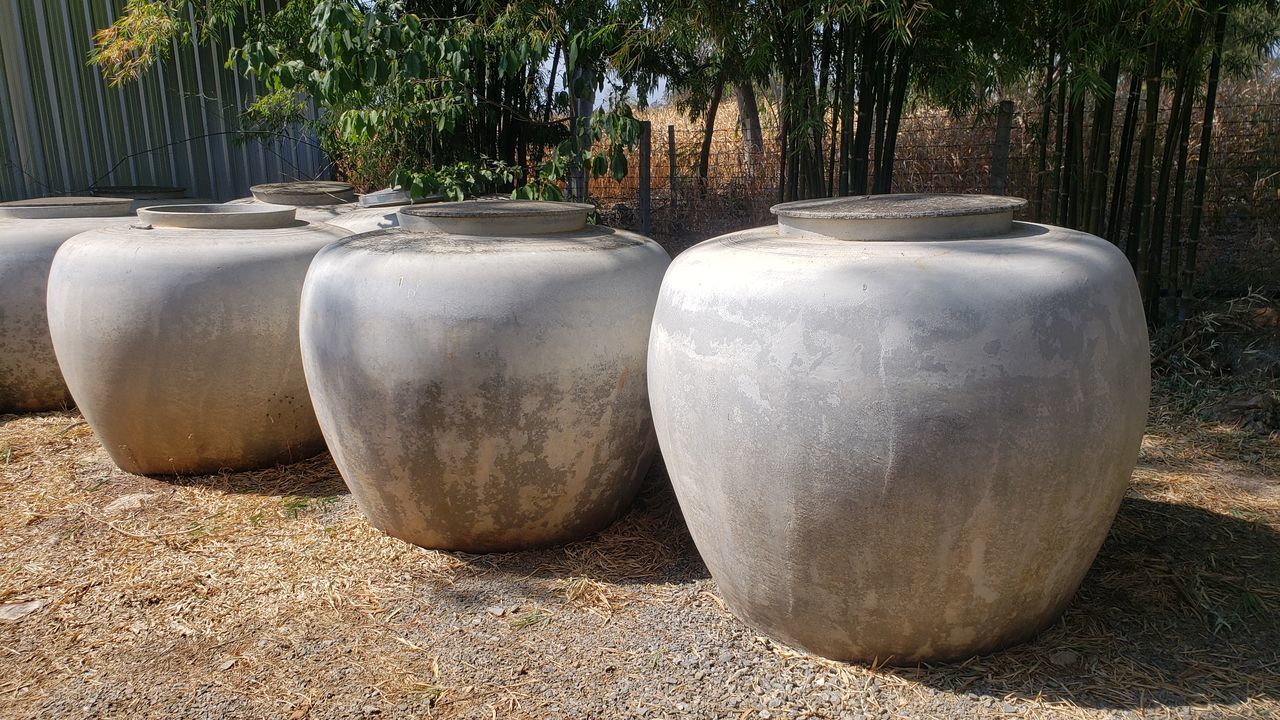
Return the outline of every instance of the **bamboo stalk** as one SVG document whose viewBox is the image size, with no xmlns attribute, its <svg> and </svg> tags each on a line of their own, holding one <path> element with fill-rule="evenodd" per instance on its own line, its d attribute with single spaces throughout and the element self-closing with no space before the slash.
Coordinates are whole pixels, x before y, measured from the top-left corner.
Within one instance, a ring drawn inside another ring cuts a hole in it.
<svg viewBox="0 0 1280 720">
<path fill-rule="evenodd" d="M 1194 89 L 1198 88 L 1200 71 L 1193 61 L 1195 78 L 1189 85 L 1193 90 L 1185 100 L 1178 122 L 1179 135 L 1175 176 L 1169 239 L 1169 262 L 1166 283 L 1172 298 L 1173 308 L 1176 312 L 1181 305 L 1181 284 L 1180 267 L 1182 243 L 1182 224 L 1185 201 L 1186 179 L 1189 156 L 1189 141 L 1192 122 L 1192 111 L 1196 95 Z"/>
<path fill-rule="evenodd" d="M 1036 220 L 1040 221 L 1044 220 L 1044 202 L 1048 149 L 1049 127 L 1053 105 L 1053 85 L 1056 51 L 1055 45 L 1050 44 L 1044 79 L 1041 88 L 1041 109 L 1040 124 L 1037 130 L 1037 141 L 1039 146 L 1037 163 L 1035 200 L 1034 204 Z"/>
<path fill-rule="evenodd" d="M 1065 126 L 1066 119 L 1067 67 L 1064 61 L 1059 71 L 1058 88 L 1056 107 L 1057 111 L 1055 137 L 1054 168 L 1055 183 L 1051 196 L 1051 220 L 1057 221 L 1063 200 L 1062 169 L 1063 171 Z"/>
<path fill-rule="evenodd" d="M 884 151 L 884 162 L 882 166 L 882 177 L 878 192 L 883 193 L 892 193 L 892 187 L 897 141 L 910 74 L 912 55 L 912 46 L 906 45 L 898 56 L 890 98 L 889 116 Z"/>
<path fill-rule="evenodd" d="M 1213 126 L 1227 15 L 1226 7 L 1217 6 L 1213 48 L 1206 87 L 1205 109 L 1202 123 L 1200 144 L 1188 239 L 1184 249 L 1184 267 L 1182 271 L 1182 303 L 1179 309 L 1179 316 L 1188 317 L 1194 296 L 1195 267 L 1202 222 L 1206 180 L 1212 140 Z"/>
<path fill-rule="evenodd" d="M 1159 40 L 1152 41 L 1148 48 L 1145 74 L 1146 104 L 1142 140 L 1140 146 L 1133 201 L 1134 209 L 1125 250 L 1131 264 L 1139 274 L 1139 285 L 1143 288 L 1141 253 L 1148 233 L 1151 198 L 1152 170 L 1156 129 L 1159 119 L 1161 88 Z"/>
<path fill-rule="evenodd" d="M 885 139 L 888 122 L 887 116 L 891 103 L 889 98 L 892 88 L 892 80 L 895 74 L 893 70 L 896 60 L 896 43 L 883 53 L 881 61 L 881 71 L 876 91 L 874 134 L 874 163 L 872 171 L 872 192 L 876 194 L 883 193 L 882 185 Z"/>
<path fill-rule="evenodd" d="M 1148 319 L 1154 322 L 1159 320 L 1162 271 L 1164 256 L 1164 232 L 1170 188 L 1170 178 L 1172 174 L 1180 127 L 1176 119 L 1182 116 L 1182 107 L 1193 94 L 1188 86 L 1190 74 L 1190 65 L 1185 54 L 1178 66 L 1173 100 L 1166 129 L 1155 202 L 1150 229 L 1150 238 L 1146 255 L 1146 286 L 1144 293 L 1148 299 L 1147 306 Z M 1194 53 L 1194 48 L 1199 46 L 1199 32 L 1193 32 L 1189 53 Z"/>
<path fill-rule="evenodd" d="M 1106 87 L 1106 94 L 1095 101 L 1093 125 L 1094 129 L 1089 162 L 1090 172 L 1088 177 L 1084 219 L 1084 226 L 1087 232 L 1097 235 L 1101 235 L 1106 207 L 1108 180 L 1111 162 L 1111 150 L 1115 109 L 1118 87 L 1120 64 L 1119 59 L 1112 59 L 1104 66 L 1103 77 Z"/>
<path fill-rule="evenodd" d="M 872 23 L 869 19 L 864 26 L 860 58 L 857 116 L 851 168 L 850 192 L 855 195 L 866 195 L 868 188 L 868 175 L 869 153 L 872 139 L 876 81 L 875 74 L 878 68 L 878 55 L 875 51 L 875 34 Z"/>
<path fill-rule="evenodd" d="M 854 26 L 850 23 L 848 27 L 841 27 L 844 38 L 843 76 L 837 90 L 842 98 L 840 113 L 840 126 L 839 161 L 837 189 L 840 196 L 849 194 L 852 173 L 851 160 L 853 152 L 854 128 L 854 95 L 855 59 L 857 55 L 855 44 L 856 37 Z"/>
<path fill-rule="evenodd" d="M 1113 244 L 1120 245 L 1123 215 L 1128 192 L 1128 178 L 1132 155 L 1132 146 L 1137 127 L 1137 122 L 1142 92 L 1138 73 L 1131 72 L 1116 170 L 1111 197 L 1110 211 L 1103 236 L 1108 238 Z"/>
</svg>

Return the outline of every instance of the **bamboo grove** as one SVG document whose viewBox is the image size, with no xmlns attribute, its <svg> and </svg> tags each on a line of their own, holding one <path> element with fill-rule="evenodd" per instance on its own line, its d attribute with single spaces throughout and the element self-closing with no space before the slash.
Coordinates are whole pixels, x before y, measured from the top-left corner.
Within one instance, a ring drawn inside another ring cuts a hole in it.
<svg viewBox="0 0 1280 720">
<path fill-rule="evenodd" d="M 114 81 L 125 81 L 163 54 L 174 37 L 195 37 L 221 23 L 246 25 L 246 34 L 230 59 L 273 89 L 246 116 L 266 125 L 308 118 L 346 174 L 367 184 L 398 183 L 418 194 L 458 196 L 508 189 L 523 197 L 586 197 L 590 176 L 627 174 L 626 150 L 640 135 L 633 108 L 644 106 L 659 83 L 705 133 L 695 172 L 705 182 L 718 107 L 730 95 L 737 104 L 743 150 L 756 163 L 777 162 L 777 200 L 892 192 L 899 124 L 912 108 L 941 107 L 956 113 L 991 113 L 1003 100 L 1015 101 L 1035 139 L 1037 178 L 1029 212 L 1033 218 L 1101 234 L 1123 249 L 1137 272 L 1152 322 L 1187 312 L 1202 228 L 1218 86 L 1224 77 L 1253 74 L 1280 41 L 1280 0 L 686 0 L 455 0 L 287 0 L 257 24 L 248 20 L 257 1 L 128 0 L 126 12 L 99 36 L 94 59 Z M 771 133 L 782 151 L 766 158 L 764 138 Z M 308 102 L 322 111 L 308 117 Z"/>
</svg>

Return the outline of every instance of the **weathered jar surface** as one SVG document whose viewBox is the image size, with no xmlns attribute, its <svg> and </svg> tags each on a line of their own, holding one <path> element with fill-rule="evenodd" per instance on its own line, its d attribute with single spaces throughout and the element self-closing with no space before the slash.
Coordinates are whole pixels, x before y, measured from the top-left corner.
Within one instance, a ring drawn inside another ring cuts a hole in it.
<svg viewBox="0 0 1280 720">
<path fill-rule="evenodd" d="M 505 201 L 447 203 L 402 209 L 399 228 L 360 235 L 328 247 L 314 260 L 303 291 L 301 329 L 304 363 L 316 411 L 335 460 L 361 509 L 376 527 L 417 545 L 475 552 L 514 550 L 574 540 L 604 527 L 630 504 L 655 450 L 644 375 L 649 325 L 668 255 L 655 243 L 636 234 L 585 224 L 591 205 Z"/>
<path fill-rule="evenodd" d="M 71 401 L 56 360 L 49 330 L 45 302 L 49 272 L 56 251 L 69 238 L 82 232 L 114 223 L 127 224 L 132 214 L 128 200 L 75 197 L 53 197 L 0 203 L 0 413 L 47 411 L 68 406 Z"/>
<path fill-rule="evenodd" d="M 1123 254 L 1098 237 L 1060 228 L 1011 220 L 1024 201 L 1004 197 L 893 195 L 788 203 L 773 208 L 780 223 L 705 241 L 676 259 L 665 278 L 650 339 L 649 384 L 660 447 L 693 538 L 730 608 L 748 623 L 783 641 L 830 658 L 896 663 L 954 660 L 990 651 L 1026 639 L 1057 617 L 1078 587 L 1108 531 L 1135 465 L 1147 409 L 1149 385 L 1147 334 L 1135 279 Z"/>
<path fill-rule="evenodd" d="M 54 259 L 49 281 L 48 308 L 54 348 L 73 398 L 113 459 L 122 469 L 139 474 L 189 474 L 248 469 L 303 459 L 323 449 L 323 442 L 307 395 L 298 342 L 298 305 L 303 279 L 312 258 L 321 247 L 347 235 L 339 229 L 295 220 L 293 208 L 277 206 L 180 205 L 140 210 L 138 226 L 111 227 L 86 232 L 65 243 Z"/>
</svg>

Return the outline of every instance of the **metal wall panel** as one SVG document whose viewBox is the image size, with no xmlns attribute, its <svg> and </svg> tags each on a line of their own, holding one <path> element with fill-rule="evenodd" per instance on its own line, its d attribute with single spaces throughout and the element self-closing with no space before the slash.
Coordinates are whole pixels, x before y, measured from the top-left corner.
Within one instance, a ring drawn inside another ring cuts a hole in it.
<svg viewBox="0 0 1280 720">
<path fill-rule="evenodd" d="M 250 184 L 321 177 L 331 168 L 312 137 L 299 130 L 295 137 L 245 141 L 237 134 L 239 114 L 260 90 L 256 82 L 223 65 L 233 41 L 230 29 L 201 45 L 174 45 L 170 58 L 133 83 L 111 88 L 86 60 L 95 30 L 108 26 L 121 10 L 125 0 L 0 0 L 0 201 L 54 194 L 82 194 L 94 185 L 171 185 L 185 187 L 193 197 L 226 200 L 247 195 Z"/>
</svg>

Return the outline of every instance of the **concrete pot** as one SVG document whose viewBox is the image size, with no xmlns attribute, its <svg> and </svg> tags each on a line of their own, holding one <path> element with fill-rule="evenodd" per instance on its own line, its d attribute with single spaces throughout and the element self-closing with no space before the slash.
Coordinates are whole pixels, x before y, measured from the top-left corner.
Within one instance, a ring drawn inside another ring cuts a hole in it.
<svg viewBox="0 0 1280 720">
<path fill-rule="evenodd" d="M 129 223 L 130 201 L 79 197 L 55 197 L 0 203 L 0 413 L 45 411 L 69 406 L 70 398 L 58 367 L 49 333 L 45 302 L 49 269 L 58 248 L 69 238 L 82 232 L 114 223 Z"/>
<path fill-rule="evenodd" d="M 644 375 L 648 332 L 654 303 L 669 257 L 655 242 L 631 233 L 585 224 L 591 205 L 505 201 L 423 205 L 401 210 L 400 228 L 357 236 L 328 247 L 315 258 L 303 290 L 301 329 L 304 365 L 317 414 L 335 460 L 361 509 L 378 529 L 421 546 L 476 552 L 504 551 L 563 543 L 603 528 L 630 504 L 655 450 Z"/>
<path fill-rule="evenodd" d="M 347 214 L 361 208 L 356 202 L 357 196 L 352 185 L 343 182 L 323 181 L 298 181 L 255 185 L 250 188 L 251 197 L 229 201 L 229 205 L 252 204 L 264 204 L 290 206 L 296 208 L 296 217 L 300 220 L 313 223 L 333 223 Z M 354 232 L 378 229 L 376 224 L 367 227 L 358 227 Z"/>
<path fill-rule="evenodd" d="M 1011 221 L 1025 201 L 1002 197 L 891 195 L 782 204 L 773 208 L 780 224 L 713 238 L 679 256 L 665 278 L 650 339 L 649 384 L 660 447 L 693 538 L 730 608 L 747 623 L 782 641 L 829 658 L 903 664 L 961 659 L 1024 640 L 1055 619 L 1073 595 L 1108 531 L 1134 468 L 1147 411 L 1149 383 L 1147 334 L 1136 281 L 1123 254 L 1099 237 L 1051 226 Z"/>
<path fill-rule="evenodd" d="M 307 266 L 320 248 L 347 235 L 339 229 L 294 220 L 292 208 L 272 206 L 195 205 L 140 210 L 140 225 L 90 230 L 63 245 L 54 260 L 49 279 L 48 308 L 54 348 L 73 398 L 113 459 L 123 470 L 141 474 L 194 474 L 254 468 L 302 459 L 323 450 L 323 442 L 306 391 L 297 337 L 298 301 Z"/>
<path fill-rule="evenodd" d="M 363 196 L 358 201 L 352 185 L 339 182 L 310 181 L 306 182 L 293 182 L 254 186 L 251 190 L 253 197 L 236 200 L 228 204 L 265 203 L 291 206 L 297 208 L 298 218 L 313 222 L 324 222 L 355 234 L 390 228 L 398 226 L 398 210 L 413 203 L 408 194 L 400 191 L 386 190 Z"/>
<path fill-rule="evenodd" d="M 132 186 L 100 186 L 93 188 L 90 192 L 94 197 L 125 198 L 133 200 L 132 208 L 134 212 L 143 207 L 183 204 L 208 204 L 208 200 L 187 197 L 185 188 L 162 186 L 148 186 L 144 185 Z"/>
</svg>

